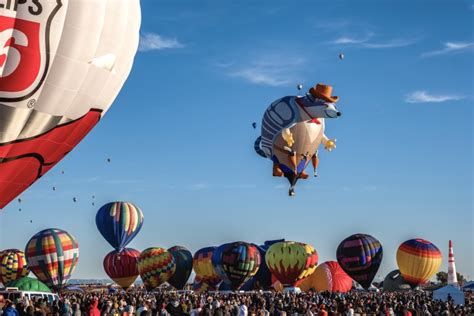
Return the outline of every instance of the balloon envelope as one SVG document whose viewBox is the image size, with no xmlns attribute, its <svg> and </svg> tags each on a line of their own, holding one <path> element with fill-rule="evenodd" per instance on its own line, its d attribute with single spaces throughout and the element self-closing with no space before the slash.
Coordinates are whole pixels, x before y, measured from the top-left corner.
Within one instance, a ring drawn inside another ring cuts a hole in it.
<svg viewBox="0 0 474 316">
<path fill-rule="evenodd" d="M 28 277 L 24 277 L 13 281 L 11 281 L 5 284 L 6 287 L 12 287 L 17 288 L 22 291 L 30 291 L 47 292 L 51 292 L 47 285 L 37 279 Z"/>
<path fill-rule="evenodd" d="M 151 290 L 159 286 L 163 283 L 168 281 L 175 272 L 176 266 L 173 255 L 165 249 L 156 247 L 148 248 L 141 253 L 138 260 L 138 267 L 140 275 L 147 289 Z"/>
<path fill-rule="evenodd" d="M 23 252 L 17 249 L 8 249 L 0 253 L 0 283 L 6 284 L 9 282 L 14 281 L 27 276 L 30 272 L 27 265 L 25 256 Z"/>
<path fill-rule="evenodd" d="M 292 287 L 296 285 L 305 278 L 313 273 L 316 267 L 318 258 L 316 250 L 310 245 L 296 242 L 285 241 L 276 243 L 270 246 L 266 253 L 265 260 L 268 267 L 271 272 L 275 277 L 285 287 Z"/>
<path fill-rule="evenodd" d="M 59 1 L 7 1 L 0 12 L 0 42 L 2 61 L 0 67 L 0 150 L 0 210 L 52 168 L 89 133 L 111 106 L 129 74 L 138 45 L 141 16 L 139 0 L 63 0 Z"/>
<path fill-rule="evenodd" d="M 259 268 L 261 260 L 260 254 L 257 248 L 253 245 L 243 242 L 235 242 L 233 243 L 225 244 L 219 247 L 214 253 L 212 260 L 213 265 L 221 278 L 232 290 L 238 290 L 249 280 L 256 274 Z"/>
<path fill-rule="evenodd" d="M 360 284 L 363 288 L 368 289 L 377 272 L 382 260 L 383 254 L 383 248 L 379 241 L 370 235 L 362 234 L 356 234 L 348 237 L 340 243 L 337 249 L 337 261 L 345 272 L 354 280 Z"/>
<path fill-rule="evenodd" d="M 410 284 L 414 286 L 425 283 L 435 274 L 438 272 L 442 262 L 442 253 L 432 242 L 419 238 L 406 241 L 399 246 L 397 253 L 397 262 L 400 272 L 405 280 Z"/>
<path fill-rule="evenodd" d="M 140 252 L 134 249 L 130 248 L 125 248 L 122 252 L 117 252 L 116 250 L 112 251 L 106 255 L 103 261 L 103 266 L 106 273 L 113 281 L 123 288 L 126 289 L 135 282 L 139 274 L 138 269 L 138 259 L 140 255 Z"/>
<path fill-rule="evenodd" d="M 383 282 L 383 290 L 386 291 L 406 291 L 411 290 L 411 285 L 406 282 L 401 274 L 399 270 L 395 270 L 391 272 L 385 277 L 385 278 Z"/>
<path fill-rule="evenodd" d="M 332 292 L 337 292 L 344 293 L 350 291 L 352 287 L 352 279 L 344 271 L 336 261 L 328 261 L 319 265 L 312 274 L 301 283 L 299 287 L 304 291 L 307 291 L 311 289 L 321 292 L 327 291 Z"/>
<path fill-rule="evenodd" d="M 180 246 L 175 246 L 167 250 L 172 254 L 174 258 L 176 263 L 176 267 L 175 272 L 172 277 L 168 281 L 168 283 L 177 289 L 182 290 L 186 284 L 192 271 L 193 265 L 193 258 L 192 254 L 189 250 L 184 247 Z"/>
<path fill-rule="evenodd" d="M 50 288 L 59 291 L 67 282 L 70 278 L 77 264 L 79 257 L 79 247 L 75 238 L 65 231 L 58 229 L 45 229 L 32 237 L 28 242 L 26 246 L 25 252 L 29 269 L 35 274 L 38 279 L 44 283 Z"/>
<path fill-rule="evenodd" d="M 207 284 L 213 288 L 217 288 L 218 284 L 222 281 L 215 269 L 212 263 L 212 259 L 213 255 L 217 248 L 215 247 L 206 247 L 201 249 L 200 249 L 194 254 L 193 259 L 193 268 L 199 281 Z"/>
<path fill-rule="evenodd" d="M 99 231 L 102 235 L 116 251 L 120 252 L 128 245 L 139 232 L 143 224 L 144 217 L 142 211 L 135 205 L 129 202 L 112 202 L 106 204 L 99 209 L 96 215 L 96 225 Z"/>
</svg>

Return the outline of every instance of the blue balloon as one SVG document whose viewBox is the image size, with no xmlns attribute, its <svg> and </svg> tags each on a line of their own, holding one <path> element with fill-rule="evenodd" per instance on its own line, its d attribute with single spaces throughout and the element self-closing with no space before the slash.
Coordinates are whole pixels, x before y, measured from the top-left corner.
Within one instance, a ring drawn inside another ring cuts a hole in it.
<svg viewBox="0 0 474 316">
<path fill-rule="evenodd" d="M 96 224 L 99 231 L 102 235 L 117 252 L 121 252 L 132 240 L 139 232 L 143 223 L 143 213 L 138 207 L 131 203 L 127 202 L 113 202 L 106 204 L 99 209 L 96 215 Z"/>
</svg>

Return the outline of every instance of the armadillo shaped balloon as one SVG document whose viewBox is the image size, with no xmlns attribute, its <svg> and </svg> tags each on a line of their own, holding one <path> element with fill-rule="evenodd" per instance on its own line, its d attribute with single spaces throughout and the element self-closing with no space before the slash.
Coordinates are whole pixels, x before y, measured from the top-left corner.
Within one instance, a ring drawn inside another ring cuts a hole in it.
<svg viewBox="0 0 474 316">
<path fill-rule="evenodd" d="M 130 73 L 138 45 L 141 16 L 139 0 L 42 0 L 38 1 L 2 1 L 0 15 L 0 208 L 4 207 L 17 196 L 52 168 L 89 133 L 112 104 Z"/>
<path fill-rule="evenodd" d="M 321 143 L 329 152 L 336 147 L 335 140 L 330 140 L 325 134 L 325 118 L 336 118 L 342 115 L 336 108 L 337 96 L 332 96 L 332 87 L 324 84 L 317 84 L 304 96 L 288 96 L 277 100 L 269 106 L 263 116 L 261 134 L 254 143 L 254 150 L 262 157 L 271 159 L 273 163 L 273 176 L 285 176 L 291 184 L 289 194 L 294 196 L 294 187 L 298 179 L 305 179 L 309 176 L 304 171 L 308 164 L 312 161 L 315 176 L 318 163 L 317 150 Z"/>
</svg>

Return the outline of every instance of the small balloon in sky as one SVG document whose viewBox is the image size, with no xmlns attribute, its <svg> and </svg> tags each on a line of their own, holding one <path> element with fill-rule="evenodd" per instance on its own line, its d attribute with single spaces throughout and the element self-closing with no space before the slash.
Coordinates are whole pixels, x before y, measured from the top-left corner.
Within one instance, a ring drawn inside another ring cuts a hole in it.
<svg viewBox="0 0 474 316">
<path fill-rule="evenodd" d="M 65 174 L 64 169 L 63 171 L 62 169 L 61 174 Z"/>
<path fill-rule="evenodd" d="M 56 189 L 56 187 L 53 186 L 52 189 L 54 192 Z"/>
<path fill-rule="evenodd" d="M 30 219 L 30 223 L 33 223 L 32 219 L 31 221 Z"/>
<path fill-rule="evenodd" d="M 74 196 L 73 198 L 73 202 L 77 202 L 77 200 Z"/>
<path fill-rule="evenodd" d="M 107 158 L 107 162 L 109 162 L 110 164 L 111 160 L 110 158 L 109 158 Z"/>
<path fill-rule="evenodd" d="M 92 195 L 92 199 L 95 199 L 95 195 Z"/>
<path fill-rule="evenodd" d="M 303 85 L 302 84 L 298 84 L 297 87 L 298 90 L 302 90 L 303 89 Z"/>
<path fill-rule="evenodd" d="M 21 210 L 23 209 L 19 208 L 19 212 L 23 211 Z"/>
<path fill-rule="evenodd" d="M 96 203 L 92 202 L 92 206 L 95 206 L 95 204 Z"/>
<path fill-rule="evenodd" d="M 344 54 L 342 53 L 339 54 L 339 59 L 342 60 L 344 59 Z"/>
<path fill-rule="evenodd" d="M 21 198 L 18 198 L 18 203 L 21 203 L 22 202 Z"/>
<path fill-rule="evenodd" d="M 255 130 L 257 126 L 257 123 L 255 122 L 254 123 L 253 121 L 252 126 Z"/>
</svg>

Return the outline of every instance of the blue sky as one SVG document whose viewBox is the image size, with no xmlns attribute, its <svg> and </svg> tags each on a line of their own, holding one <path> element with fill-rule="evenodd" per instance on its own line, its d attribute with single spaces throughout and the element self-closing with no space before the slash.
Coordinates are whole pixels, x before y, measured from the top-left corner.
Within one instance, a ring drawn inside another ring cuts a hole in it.
<svg viewBox="0 0 474 316">
<path fill-rule="evenodd" d="M 177 244 L 186 246 L 194 251 L 202 247 L 237 240 L 260 243 L 267 239 L 282 238 L 310 243 L 317 249 L 321 262 L 334 259 L 338 243 L 351 234 L 361 232 L 370 234 L 379 239 L 384 246 L 384 258 L 379 274 L 384 275 L 396 267 L 395 255 L 398 245 L 407 239 L 421 237 L 434 242 L 443 252 L 443 267 L 446 271 L 448 239 L 453 239 L 458 271 L 474 279 L 473 164 L 473 29 L 474 1 L 325 1 L 247 1 L 143 0 L 142 40 L 132 73 L 112 108 L 85 140 L 53 170 L 24 193 L 21 205 L 13 201 L 0 216 L 0 248 L 22 248 L 33 234 L 44 228 L 55 227 L 67 230 L 79 240 L 81 255 L 75 278 L 105 277 L 101 267 L 102 259 L 111 248 L 95 229 L 95 213 L 100 205 L 116 200 L 129 200 L 142 208 L 145 218 L 143 229 L 130 246 L 140 250 L 153 246 L 170 247 Z M 251 127 L 253 121 L 259 122 L 266 107 L 277 98 L 297 93 L 296 85 L 302 83 L 306 89 L 319 82 L 333 85 L 343 117 L 326 123 L 326 135 L 337 140 L 337 150 L 322 153 L 318 178 L 298 183 L 296 198 L 287 197 L 287 180 L 271 177 L 271 162 L 258 157 L 253 150 L 253 143 L 259 132 Z"/>
</svg>

